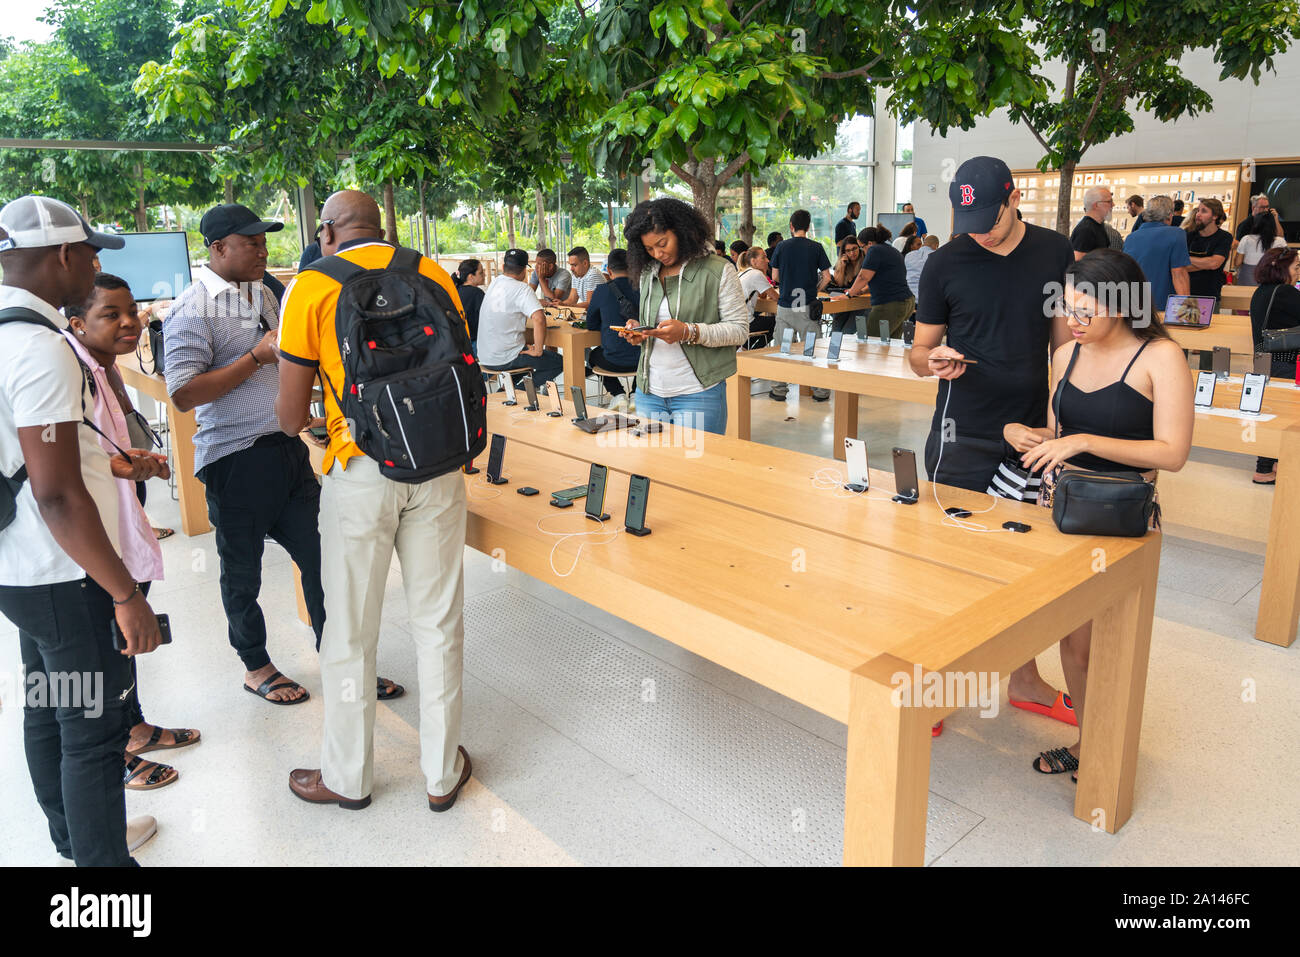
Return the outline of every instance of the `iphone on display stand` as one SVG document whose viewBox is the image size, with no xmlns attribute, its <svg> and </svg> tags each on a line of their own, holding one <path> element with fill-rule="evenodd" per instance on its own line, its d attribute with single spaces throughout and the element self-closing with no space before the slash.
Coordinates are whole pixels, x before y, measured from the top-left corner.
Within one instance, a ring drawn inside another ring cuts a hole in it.
<svg viewBox="0 0 1300 957">
<path fill-rule="evenodd" d="M 645 521 L 650 480 L 644 476 L 633 474 L 630 479 L 628 496 L 625 513 L 625 530 L 630 533 L 639 537 L 651 534 L 651 529 L 645 526 Z"/>
<path fill-rule="evenodd" d="M 869 475 L 867 453 L 865 442 L 859 439 L 845 437 L 845 455 L 848 481 L 843 487 L 858 494 L 869 490 Z"/>
<path fill-rule="evenodd" d="M 828 363 L 837 363 L 839 359 L 844 334 L 843 330 L 837 330 L 832 333 L 828 347 L 827 358 Z"/>
<path fill-rule="evenodd" d="M 1213 371 L 1205 370 L 1198 373 L 1194 402 L 1195 407 L 1208 409 L 1212 407 L 1216 381 L 1216 377 Z"/>
<path fill-rule="evenodd" d="M 527 375 L 523 381 L 525 391 L 528 401 L 525 411 L 538 411 L 540 407 L 538 401 L 536 387 L 532 375 Z"/>
<path fill-rule="evenodd" d="M 492 438 L 486 476 L 488 482 L 495 485 L 505 484 L 508 480 L 500 476 L 503 465 L 504 453 L 506 438 L 503 434 L 494 434 Z"/>
<path fill-rule="evenodd" d="M 547 412 L 548 417 L 562 417 L 564 413 L 562 399 L 562 389 L 558 384 L 551 382 L 546 386 L 553 393 L 553 409 Z"/>
<path fill-rule="evenodd" d="M 905 504 L 916 504 L 919 499 L 919 487 L 914 451 L 900 448 L 893 448 L 894 475 L 897 494 L 893 497 L 893 501 Z"/>
<path fill-rule="evenodd" d="M 794 330 L 788 327 L 783 330 L 780 350 L 780 354 L 785 355 L 790 355 L 793 342 Z"/>
<path fill-rule="evenodd" d="M 587 518 L 600 521 L 606 521 L 611 517 L 602 511 L 605 498 L 607 485 L 608 470 L 606 466 L 593 463 L 590 468 L 588 487 L 585 504 L 585 513 Z"/>
<path fill-rule="evenodd" d="M 816 330 L 810 330 L 804 333 L 804 346 L 803 355 L 806 359 L 814 357 L 817 334 Z"/>
<path fill-rule="evenodd" d="M 1268 376 L 1253 373 L 1245 374 L 1241 400 L 1239 406 L 1241 412 L 1258 415 L 1262 409 L 1262 400 Z"/>
<path fill-rule="evenodd" d="M 1229 376 L 1230 372 L 1230 351 L 1229 347 L 1223 346 L 1213 346 L 1212 363 L 1213 371 L 1218 378 L 1225 381 Z"/>
<path fill-rule="evenodd" d="M 499 379 L 503 389 L 506 393 L 507 397 L 503 404 L 507 406 L 512 406 L 517 405 L 516 392 L 511 376 L 501 372 Z"/>
</svg>

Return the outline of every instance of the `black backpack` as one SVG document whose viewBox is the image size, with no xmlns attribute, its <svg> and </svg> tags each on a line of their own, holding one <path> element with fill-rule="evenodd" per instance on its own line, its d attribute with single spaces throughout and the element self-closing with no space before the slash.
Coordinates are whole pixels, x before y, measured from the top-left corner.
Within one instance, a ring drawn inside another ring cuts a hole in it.
<svg viewBox="0 0 1300 957">
<path fill-rule="evenodd" d="M 369 270 L 338 256 L 324 257 L 305 268 L 325 274 L 341 284 L 335 319 L 336 334 L 344 371 L 344 382 L 336 384 L 321 374 L 348 423 L 352 439 L 365 454 L 379 463 L 381 474 L 398 482 L 417 483 L 446 474 L 468 463 L 486 448 L 486 392 L 461 315 L 447 291 L 438 283 L 418 272 L 421 258 L 417 251 L 398 247 L 386 268 Z"/>
</svg>

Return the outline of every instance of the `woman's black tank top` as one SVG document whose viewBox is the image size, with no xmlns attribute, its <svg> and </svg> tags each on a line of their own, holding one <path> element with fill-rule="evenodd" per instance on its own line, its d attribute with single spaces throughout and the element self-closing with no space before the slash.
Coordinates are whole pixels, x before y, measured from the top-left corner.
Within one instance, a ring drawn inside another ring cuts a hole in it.
<svg viewBox="0 0 1300 957">
<path fill-rule="evenodd" d="M 1076 344 L 1065 373 L 1053 397 L 1059 435 L 1088 434 L 1126 440 L 1152 440 L 1154 402 L 1126 383 L 1125 378 L 1151 339 L 1142 343 L 1117 382 L 1090 392 L 1080 390 L 1067 381 L 1082 348 Z M 1116 462 L 1083 452 L 1069 461 L 1071 466 L 1092 471 L 1145 471 L 1140 467 Z"/>
</svg>

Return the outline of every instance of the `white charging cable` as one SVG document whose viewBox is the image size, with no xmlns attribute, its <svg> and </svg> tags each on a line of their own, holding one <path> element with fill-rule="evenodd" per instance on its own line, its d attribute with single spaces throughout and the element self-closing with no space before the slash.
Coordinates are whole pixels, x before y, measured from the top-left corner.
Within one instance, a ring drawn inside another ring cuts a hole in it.
<svg viewBox="0 0 1300 957">
<path fill-rule="evenodd" d="M 605 545 L 614 541 L 623 528 L 615 528 L 612 532 L 605 529 L 605 521 L 597 519 L 585 519 L 599 522 L 600 528 L 591 531 L 577 532 L 556 532 L 543 527 L 543 523 L 549 518 L 568 516 L 546 516 L 537 520 L 537 529 L 543 533 L 557 538 L 548 558 L 552 572 L 559 578 L 569 577 L 577 568 L 583 549 L 588 545 Z M 555 565 L 555 552 L 570 538 L 582 538 L 602 534 L 610 536 L 605 540 L 596 542 L 581 542 L 568 571 L 562 572 Z"/>
<path fill-rule="evenodd" d="M 939 451 L 931 483 L 933 496 L 942 516 L 941 522 L 944 526 L 959 528 L 965 531 L 979 533 L 1011 533 L 1012 529 L 1000 528 L 990 528 L 979 523 L 970 521 L 966 518 L 959 518 L 946 512 L 940 500 L 938 492 L 941 463 L 946 442 L 941 431 Z M 947 392 L 940 418 L 941 429 L 945 427 L 952 389 L 952 380 L 947 378 Z M 984 514 L 996 508 L 999 502 L 999 496 L 990 495 L 993 501 L 988 507 L 977 511 L 966 510 L 972 515 Z"/>
<path fill-rule="evenodd" d="M 891 500 L 891 497 L 883 493 L 876 495 L 870 494 L 871 490 L 867 488 L 857 491 L 845 487 L 847 480 L 847 475 L 834 467 L 822 467 L 812 476 L 811 481 L 814 488 L 820 491 L 831 491 L 834 498 L 853 498 L 862 497 L 879 500 Z"/>
</svg>

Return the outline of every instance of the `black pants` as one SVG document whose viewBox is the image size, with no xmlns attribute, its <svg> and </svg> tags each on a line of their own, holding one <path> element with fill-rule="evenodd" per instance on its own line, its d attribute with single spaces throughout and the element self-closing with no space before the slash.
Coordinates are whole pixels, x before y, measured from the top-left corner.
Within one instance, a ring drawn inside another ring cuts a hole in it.
<svg viewBox="0 0 1300 957">
<path fill-rule="evenodd" d="M 271 662 L 266 649 L 266 624 L 257 600 L 261 588 L 264 539 L 268 535 L 286 550 L 301 572 L 303 594 L 319 649 L 325 616 L 320 575 L 320 542 L 318 524 L 320 485 L 311 468 L 307 447 L 300 439 L 275 433 L 260 438 L 251 448 L 228 455 L 204 467 L 198 477 L 205 483 L 206 499 L 221 566 L 220 585 L 230 641 L 248 671 L 256 671 Z"/>
<path fill-rule="evenodd" d="M 771 345 L 776 323 L 775 314 L 755 313 L 751 319 L 749 329 L 750 333 L 763 333 L 762 338 L 749 339 L 742 349 L 761 349 Z"/>
<path fill-rule="evenodd" d="M 1295 362 L 1280 361 L 1275 357 L 1271 363 L 1270 375 L 1275 378 L 1283 378 L 1294 381 L 1297 375 L 1297 368 Z M 1258 456 L 1255 469 L 1257 473 L 1266 474 L 1272 472 L 1277 464 L 1277 459 Z"/>
<path fill-rule="evenodd" d="M 114 613 L 111 597 L 89 578 L 46 586 L 0 586 L 0 611 L 19 629 L 19 643 L 24 672 L 24 745 L 37 802 L 47 818 L 51 839 L 60 855 L 74 859 L 78 866 L 136 866 L 126 846 L 126 816 L 123 780 L 123 757 L 128 738 L 124 699 L 132 681 L 131 659 L 112 649 L 111 629 Z"/>
<path fill-rule="evenodd" d="M 844 312 L 833 315 L 832 320 L 832 331 L 843 331 L 852 328 L 856 334 L 858 320 L 864 320 L 867 313 L 863 311 L 856 312 Z M 865 334 L 869 336 L 876 330 L 864 329 Z"/>
<path fill-rule="evenodd" d="M 593 367 L 597 366 L 614 371 L 621 371 L 633 376 L 637 371 L 636 366 L 628 367 L 620 363 L 611 363 L 605 358 L 602 346 L 590 348 L 586 372 L 588 376 L 593 375 Z M 625 394 L 625 390 L 620 379 L 610 376 L 602 376 L 601 380 L 606 390 L 615 397 Z"/>
<path fill-rule="evenodd" d="M 1000 437 L 996 439 L 954 435 L 949 435 L 949 441 L 944 442 L 940 433 L 932 428 L 925 444 L 925 468 L 932 482 L 986 493 L 1004 455 L 1006 442 Z"/>
</svg>

